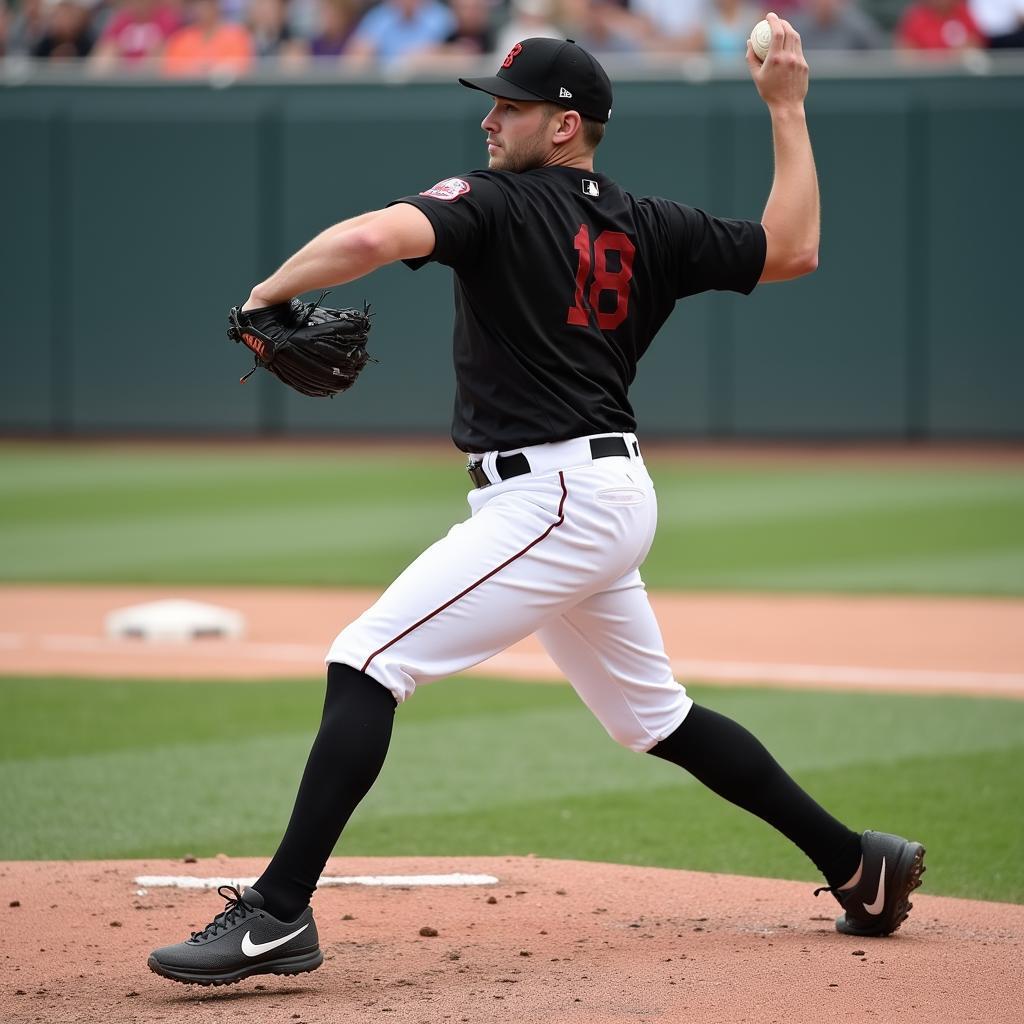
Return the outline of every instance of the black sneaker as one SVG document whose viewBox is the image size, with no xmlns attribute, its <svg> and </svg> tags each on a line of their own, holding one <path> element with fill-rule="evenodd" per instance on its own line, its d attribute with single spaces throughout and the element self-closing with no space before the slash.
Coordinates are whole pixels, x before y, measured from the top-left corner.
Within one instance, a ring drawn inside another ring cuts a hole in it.
<svg viewBox="0 0 1024 1024">
<path fill-rule="evenodd" d="M 895 835 L 867 830 L 862 837 L 863 868 L 860 881 L 848 891 L 828 887 L 816 890 L 815 895 L 822 891 L 831 891 L 846 912 L 836 920 L 836 930 L 845 934 L 864 937 L 889 935 L 898 929 L 907 917 L 913 905 L 909 899 L 910 894 L 921 885 L 921 877 L 926 870 L 923 864 L 925 849 L 920 843 L 912 842 Z"/>
<path fill-rule="evenodd" d="M 310 906 L 293 923 L 280 922 L 263 909 L 263 898 L 255 889 L 247 888 L 241 893 L 232 886 L 221 886 L 217 892 L 228 901 L 226 908 L 203 930 L 192 934 L 188 940 L 154 950 L 147 961 L 150 969 L 161 976 L 187 984 L 214 985 L 232 984 L 254 974 L 291 975 L 315 970 L 324 961 Z"/>
</svg>

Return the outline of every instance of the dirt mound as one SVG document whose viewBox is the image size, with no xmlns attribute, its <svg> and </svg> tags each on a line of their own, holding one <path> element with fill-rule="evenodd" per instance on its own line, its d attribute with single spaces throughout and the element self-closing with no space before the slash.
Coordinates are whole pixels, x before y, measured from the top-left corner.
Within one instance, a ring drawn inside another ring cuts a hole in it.
<svg viewBox="0 0 1024 1024">
<path fill-rule="evenodd" d="M 145 958 L 152 947 L 179 940 L 205 925 L 223 905 L 213 892 L 139 886 L 139 875 L 255 877 L 264 861 L 218 858 L 187 864 L 169 861 L 23 862 L 0 864 L 0 919 L 6 942 L 0 997 L 4 1022 L 136 1024 L 160 1021 L 326 1022 L 379 1020 L 399 1024 L 514 1022 L 518 1024 L 610 1024 L 614 1022 L 745 1021 L 819 1024 L 833 1016 L 849 1021 L 1019 1021 L 1021 948 L 1024 937 L 1024 907 L 918 895 L 912 917 L 895 936 L 875 941 L 839 936 L 831 925 L 835 905 L 827 895 L 813 899 L 812 884 L 536 858 L 466 858 L 334 859 L 327 867 L 330 875 L 486 873 L 499 879 L 494 885 L 436 888 L 346 886 L 320 890 L 314 902 L 326 962 L 319 971 L 295 979 L 253 978 L 225 989 L 175 985 L 148 972 Z"/>
</svg>

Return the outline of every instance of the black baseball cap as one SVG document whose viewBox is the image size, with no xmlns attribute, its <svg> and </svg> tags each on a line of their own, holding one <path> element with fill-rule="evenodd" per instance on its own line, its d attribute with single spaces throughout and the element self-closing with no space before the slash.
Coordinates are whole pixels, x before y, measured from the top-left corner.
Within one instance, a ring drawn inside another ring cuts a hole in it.
<svg viewBox="0 0 1024 1024">
<path fill-rule="evenodd" d="M 590 119 L 604 123 L 611 117 L 612 89 L 608 76 L 598 61 L 588 52 L 573 41 L 537 37 L 523 40 L 512 48 L 494 77 L 459 79 L 460 84 L 499 98 L 526 101 L 548 101 L 573 110 Z"/>
</svg>

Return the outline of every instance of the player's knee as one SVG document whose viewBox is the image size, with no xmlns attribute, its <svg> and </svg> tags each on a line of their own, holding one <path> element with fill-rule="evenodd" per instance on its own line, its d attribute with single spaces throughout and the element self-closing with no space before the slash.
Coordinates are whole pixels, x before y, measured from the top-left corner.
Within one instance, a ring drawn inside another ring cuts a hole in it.
<svg viewBox="0 0 1024 1024">
<path fill-rule="evenodd" d="M 633 701 L 624 708 L 620 702 L 605 715 L 601 707 L 593 707 L 595 713 L 612 739 L 625 748 L 640 753 L 646 753 L 663 738 L 674 732 L 685 718 L 692 705 L 692 700 L 686 693 L 685 688 L 673 682 L 660 699 L 652 701 Z"/>
<path fill-rule="evenodd" d="M 364 700 L 370 701 L 385 702 L 394 708 L 399 702 L 395 696 L 380 680 L 345 663 L 332 662 L 328 664 L 326 701 L 328 705 L 344 696 L 356 693 Z"/>
<path fill-rule="evenodd" d="M 379 632 L 362 628 L 361 620 L 357 620 L 342 631 L 334 640 L 325 659 L 329 667 L 335 665 L 349 667 L 370 679 L 391 693 L 397 703 L 401 703 L 411 695 L 415 688 L 415 681 L 398 659 L 391 657 L 391 650 L 380 650 L 382 643 Z"/>
<path fill-rule="evenodd" d="M 641 753 L 647 751 L 654 742 L 649 732 L 635 722 L 604 722 L 603 724 L 608 734 L 614 741 L 627 749 Z"/>
</svg>

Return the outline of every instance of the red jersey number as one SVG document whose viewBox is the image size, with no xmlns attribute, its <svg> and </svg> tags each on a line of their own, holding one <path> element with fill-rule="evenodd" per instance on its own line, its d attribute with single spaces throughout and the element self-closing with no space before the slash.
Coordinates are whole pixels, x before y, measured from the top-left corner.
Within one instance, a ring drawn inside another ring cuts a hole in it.
<svg viewBox="0 0 1024 1024">
<path fill-rule="evenodd" d="M 574 304 L 568 311 L 567 324 L 587 327 L 591 321 L 584 302 L 586 298 L 601 330 L 613 330 L 620 326 L 628 316 L 629 296 L 629 284 L 633 274 L 633 261 L 636 249 L 629 237 L 622 232 L 603 231 L 591 245 L 589 226 L 583 224 L 574 239 L 574 247 L 579 255 Z M 613 292 L 616 297 L 614 310 L 607 312 L 601 310 L 600 301 L 603 292 Z M 609 252 L 617 255 L 618 270 L 609 270 Z M 592 275 L 593 279 L 587 294 L 587 284 Z"/>
</svg>

